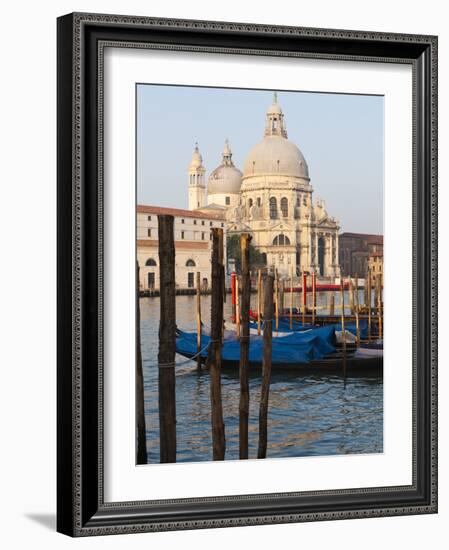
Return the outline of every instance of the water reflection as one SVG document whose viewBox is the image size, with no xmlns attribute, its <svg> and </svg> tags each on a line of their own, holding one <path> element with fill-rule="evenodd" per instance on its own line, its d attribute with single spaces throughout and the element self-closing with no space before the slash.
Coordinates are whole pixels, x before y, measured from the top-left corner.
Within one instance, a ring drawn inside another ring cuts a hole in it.
<svg viewBox="0 0 449 550">
<path fill-rule="evenodd" d="M 340 376 L 311 374 L 305 375 L 290 370 L 272 373 L 268 422 L 268 440 L 267 457 L 290 457 L 358 453 L 377 453 L 383 451 L 383 386 L 381 378 L 365 376 L 349 377 L 345 386 Z M 210 417 L 210 397 L 209 376 L 207 372 L 198 372 L 195 363 L 177 354 L 176 383 L 177 431 L 177 462 L 212 460 Z M 141 312 L 141 332 L 147 431 L 147 449 L 150 463 L 159 463 L 158 371 L 157 364 L 159 312 L 159 298 L 141 298 L 140 302 Z M 222 391 L 226 437 L 226 459 L 238 459 L 239 383 L 237 370 L 223 370 Z M 257 455 L 259 402 L 260 396 L 260 372 L 251 372 L 250 381 L 249 456 L 254 459 Z M 195 330 L 195 296 L 179 296 L 176 300 L 178 327 L 188 330 Z M 202 316 L 207 331 L 210 318 L 210 297 L 202 297 Z M 225 316 L 229 317 L 231 306 L 229 298 L 225 305 Z M 326 303 L 326 293 L 319 293 L 318 302 Z"/>
</svg>

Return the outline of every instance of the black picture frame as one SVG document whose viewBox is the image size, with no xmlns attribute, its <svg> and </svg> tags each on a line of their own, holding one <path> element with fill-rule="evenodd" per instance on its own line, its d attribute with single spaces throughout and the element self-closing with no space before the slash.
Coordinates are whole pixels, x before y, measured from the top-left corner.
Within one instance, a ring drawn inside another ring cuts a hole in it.
<svg viewBox="0 0 449 550">
<path fill-rule="evenodd" d="M 57 78 L 58 82 L 58 163 L 57 167 L 58 187 L 58 289 L 58 401 L 57 531 L 73 536 L 80 536 L 277 523 L 428 513 L 437 512 L 437 37 L 431 36 L 307 28 L 95 14 L 77 13 L 60 17 L 57 22 L 58 36 Z M 411 64 L 413 71 L 413 313 L 413 483 L 409 486 L 270 494 L 248 495 L 155 501 L 129 502 L 105 503 L 103 497 L 102 460 L 103 456 L 102 437 L 103 416 L 102 403 L 102 283 L 102 127 L 101 112 L 102 90 L 102 44 L 111 42 L 127 47 L 134 44 L 164 44 L 166 48 L 211 50 L 258 55 L 294 55 L 314 58 L 403 63 Z"/>
</svg>

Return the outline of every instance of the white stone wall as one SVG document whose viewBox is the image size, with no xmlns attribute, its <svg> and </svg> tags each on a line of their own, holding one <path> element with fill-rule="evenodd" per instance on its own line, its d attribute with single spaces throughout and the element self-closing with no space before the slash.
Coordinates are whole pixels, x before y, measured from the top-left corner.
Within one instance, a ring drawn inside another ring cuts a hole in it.
<svg viewBox="0 0 449 550">
<path fill-rule="evenodd" d="M 207 198 L 207 202 L 209 205 L 214 204 L 226 207 L 227 208 L 238 207 L 240 200 L 240 194 L 233 193 L 223 194 L 213 193 L 215 194 L 208 194 Z"/>
<path fill-rule="evenodd" d="M 200 271 L 200 276 L 201 282 L 207 284 L 210 289 L 211 282 L 211 249 L 199 250 L 192 247 L 190 250 L 182 250 L 176 249 L 175 264 L 175 280 L 177 289 L 188 289 L 189 273 L 193 273 L 193 278 L 194 284 L 196 287 L 196 273 Z M 139 266 L 139 280 L 140 290 L 149 290 L 149 273 L 154 273 L 154 285 L 153 290 L 159 290 L 159 257 L 157 247 L 138 247 L 137 255 Z M 156 266 L 146 266 L 147 260 L 151 258 L 156 262 Z M 186 266 L 187 261 L 195 263 L 195 266 Z"/>
<path fill-rule="evenodd" d="M 211 228 L 216 227 L 222 227 L 225 231 L 224 221 L 211 218 L 188 217 L 182 214 L 174 218 L 175 260 L 175 279 L 177 289 L 188 289 L 189 273 L 193 273 L 194 284 L 196 284 L 196 272 L 200 272 L 201 283 L 207 283 L 210 288 L 211 282 Z M 137 252 L 137 258 L 139 266 L 139 282 L 141 290 L 149 290 L 149 273 L 154 273 L 154 290 L 159 290 L 159 263 L 158 240 L 158 221 L 157 214 L 137 212 L 137 237 L 138 241 Z M 146 266 L 148 260 L 153 260 L 157 266 Z M 193 261 L 194 266 L 186 266 Z"/>
<path fill-rule="evenodd" d="M 241 214 L 240 223 L 235 223 L 229 218 L 229 229 L 235 231 L 246 227 L 253 235 L 253 244 L 262 252 L 267 254 L 267 264 L 276 268 L 284 276 L 290 273 L 293 266 L 293 273 L 306 271 L 311 272 L 319 270 L 318 239 L 323 236 L 324 246 L 323 278 L 332 279 L 340 276 L 338 261 L 338 223 L 328 216 L 323 201 L 312 202 L 313 190 L 308 179 L 271 174 L 266 176 L 257 175 L 244 178 L 241 193 L 241 206 L 236 212 Z M 278 234 L 288 238 L 290 243 L 283 246 L 276 246 L 273 241 Z M 277 218 L 271 219 L 270 200 L 273 196 L 276 200 Z M 287 216 L 282 208 L 282 198 L 287 199 Z M 297 252 L 299 256 L 299 263 L 297 263 Z"/>
</svg>

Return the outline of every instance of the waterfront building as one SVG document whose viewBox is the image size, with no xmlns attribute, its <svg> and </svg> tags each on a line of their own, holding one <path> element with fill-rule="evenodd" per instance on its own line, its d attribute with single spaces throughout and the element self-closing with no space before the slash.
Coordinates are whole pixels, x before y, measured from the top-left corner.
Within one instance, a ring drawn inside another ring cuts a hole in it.
<svg viewBox="0 0 449 550">
<path fill-rule="evenodd" d="M 207 196 L 204 180 L 205 169 L 199 149 L 196 144 L 188 171 L 189 177 L 189 207 L 193 212 L 214 213 L 225 217 L 228 234 L 248 232 L 252 235 L 252 243 L 264 256 L 267 266 L 276 268 L 282 277 L 303 272 L 317 272 L 320 279 L 333 280 L 340 276 L 339 253 L 339 222 L 328 214 L 324 201 L 320 199 L 313 200 L 313 189 L 307 163 L 300 149 L 288 139 L 284 115 L 275 93 L 273 102 L 266 112 L 264 133 L 261 140 L 247 153 L 242 172 L 234 165 L 230 143 L 226 140 L 220 165 L 211 172 L 207 181 Z"/>
<path fill-rule="evenodd" d="M 383 252 L 377 251 L 373 251 L 375 252 L 371 252 L 368 258 L 368 267 L 372 276 L 372 285 L 376 284 L 376 279 L 380 277 L 380 279 L 383 283 Z"/>
<path fill-rule="evenodd" d="M 344 232 L 340 236 L 340 264 L 343 276 L 347 276 L 356 277 L 354 276 L 364 277 L 367 272 L 368 266 L 371 265 L 378 270 L 381 264 L 383 269 L 383 235 Z"/>
<path fill-rule="evenodd" d="M 225 229 L 225 217 L 217 212 L 204 213 L 204 212 L 144 205 L 137 205 L 137 256 L 139 268 L 139 283 L 140 291 L 159 291 L 159 261 L 158 238 L 158 214 L 174 215 L 175 263 L 175 275 L 176 289 L 182 291 L 195 288 L 196 273 L 200 272 L 201 287 L 206 290 L 211 286 L 211 229 L 217 227 Z M 191 185 L 196 187 L 200 180 Z"/>
</svg>

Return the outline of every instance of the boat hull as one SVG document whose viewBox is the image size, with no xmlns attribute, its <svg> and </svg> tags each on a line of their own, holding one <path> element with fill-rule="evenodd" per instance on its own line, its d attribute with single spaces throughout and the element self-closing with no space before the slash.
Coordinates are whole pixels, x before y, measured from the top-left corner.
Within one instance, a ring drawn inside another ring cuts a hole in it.
<svg viewBox="0 0 449 550">
<path fill-rule="evenodd" d="M 305 373 L 322 372 L 330 373 L 338 375 L 344 375 L 343 357 L 341 353 L 334 356 L 325 358 L 318 360 L 313 360 L 307 363 L 283 363 L 272 361 L 272 369 L 279 370 L 283 370 L 300 371 Z M 346 359 L 346 373 L 351 375 L 359 373 L 362 374 L 372 374 L 381 375 L 383 371 L 383 356 L 357 357 L 354 355 L 348 355 Z M 222 368 L 227 369 L 239 369 L 239 361 L 222 359 Z M 250 361 L 249 368 L 256 370 L 262 368 L 262 363 Z M 191 358 L 195 355 L 184 352 L 177 352 L 181 355 L 187 358 Z M 202 358 L 204 364 L 206 360 Z"/>
</svg>

